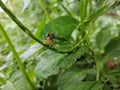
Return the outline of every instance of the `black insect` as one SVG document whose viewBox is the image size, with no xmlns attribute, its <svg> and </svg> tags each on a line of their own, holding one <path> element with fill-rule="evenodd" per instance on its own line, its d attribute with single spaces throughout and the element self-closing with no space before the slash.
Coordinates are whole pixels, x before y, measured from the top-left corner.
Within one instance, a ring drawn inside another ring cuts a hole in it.
<svg viewBox="0 0 120 90">
<path fill-rule="evenodd" d="M 67 41 L 65 38 L 54 35 L 54 33 L 50 32 L 48 33 L 47 34 L 47 38 L 50 38 L 51 40 L 55 39 L 65 41 Z"/>
<path fill-rule="evenodd" d="M 68 41 L 62 37 L 56 36 L 54 33 L 50 32 L 48 33 L 47 34 L 45 41 L 44 39 L 44 44 L 48 45 L 49 47 L 53 47 L 54 45 L 54 39 L 60 40 L 63 41 Z"/>
</svg>

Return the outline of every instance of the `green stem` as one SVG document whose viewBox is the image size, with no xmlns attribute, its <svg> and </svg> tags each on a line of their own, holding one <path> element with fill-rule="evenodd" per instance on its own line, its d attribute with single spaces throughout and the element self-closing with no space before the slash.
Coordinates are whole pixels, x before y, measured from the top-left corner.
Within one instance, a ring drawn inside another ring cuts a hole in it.
<svg viewBox="0 0 120 90">
<path fill-rule="evenodd" d="M 59 53 L 62 53 L 62 51 L 59 51 L 53 48 L 47 46 L 39 39 L 34 36 L 27 27 L 24 26 L 17 18 L 4 4 L 1 0 L 0 1 L 0 5 L 1 7 L 12 20 L 18 25 L 21 29 L 22 30 L 28 35 L 36 41 L 41 44 L 45 47 L 51 50 L 55 51 Z"/>
<path fill-rule="evenodd" d="M 35 87 L 33 83 L 31 81 L 27 75 L 26 71 L 25 70 L 24 66 L 21 61 L 14 47 L 7 34 L 1 24 L 0 23 L 0 28 L 1 32 L 4 36 L 6 40 L 10 47 L 11 51 L 12 51 L 14 56 L 15 56 L 17 62 L 23 74 L 32 88 L 35 89 Z"/>
<path fill-rule="evenodd" d="M 22 30 L 28 35 L 32 38 L 37 42 L 41 44 L 48 49 L 52 50 L 58 53 L 68 53 L 74 51 L 72 50 L 76 48 L 77 46 L 78 48 L 78 44 L 79 46 L 81 42 L 76 45 L 75 48 L 71 48 L 71 49 L 63 51 L 64 50 L 61 51 L 60 49 L 60 51 L 54 48 L 49 47 L 44 44 L 41 40 L 37 38 L 31 33 L 29 29 L 24 26 L 17 18 L 4 4 L 1 0 L 0 0 L 0 4 L 1 8 L 5 11 L 3 12 L 7 12 L 5 13 L 18 25 L 21 29 Z M 86 23 L 90 22 L 92 20 L 90 19 L 86 20 L 84 20 L 83 23 L 80 23 L 77 27 L 81 26 L 81 24 Z M 82 10 L 82 7 L 81 8 Z M 48 14 L 48 16 L 49 16 L 49 15 Z"/>
<path fill-rule="evenodd" d="M 70 11 L 66 8 L 62 2 L 62 0 L 58 0 L 58 4 L 62 6 L 61 7 L 65 10 L 68 15 L 74 18 Z M 66 0 L 67 4 L 69 4 L 68 0 L 67 2 Z"/>
<path fill-rule="evenodd" d="M 69 10 L 61 3 L 62 8 L 66 11 L 69 16 L 73 17 Z"/>
<path fill-rule="evenodd" d="M 92 9 L 92 0 L 89 0 L 88 5 L 89 5 L 88 16 L 91 15 Z"/>
<path fill-rule="evenodd" d="M 103 5 L 103 6 L 107 4 L 108 0 L 104 0 Z"/>
<path fill-rule="evenodd" d="M 48 18 L 48 19 L 52 21 L 52 19 L 48 13 L 43 2 L 41 1 L 43 0 L 39 0 L 40 5 L 43 10 L 45 14 Z M 56 29 L 56 31 L 58 31 L 61 36 L 61 30 L 60 30 L 58 26 L 57 28 L 57 26 L 53 21 L 52 24 Z"/>
<path fill-rule="evenodd" d="M 43 10 L 50 21 L 51 19 L 52 21 L 52 19 L 46 10 L 44 5 L 42 1 L 43 0 L 39 0 L 40 5 Z"/>
<path fill-rule="evenodd" d="M 96 65 L 96 81 L 99 81 L 99 75 L 100 77 L 99 72 L 99 68 L 97 64 Z"/>
<path fill-rule="evenodd" d="M 34 36 L 27 27 L 24 26 L 17 18 L 4 4 L 1 0 L 0 1 L 0 6 L 12 20 L 18 25 L 21 29 L 22 30 L 29 36 L 35 40 L 37 42 L 41 44 L 48 49 L 52 50 L 58 53 L 63 53 L 61 54 L 72 52 L 70 50 L 62 51 L 64 50 L 60 51 L 54 48 L 49 47 L 46 45 L 39 39 Z"/>
<path fill-rule="evenodd" d="M 99 68 L 99 64 L 100 64 L 99 60 L 99 56 L 93 56 L 95 57 L 96 69 L 96 81 L 99 81 L 100 74 L 99 70 L 100 72 Z"/>
<path fill-rule="evenodd" d="M 81 22 L 84 22 L 85 19 L 87 14 L 87 5 L 88 7 L 87 3 L 88 5 L 88 0 L 80 0 L 80 14 Z"/>
</svg>

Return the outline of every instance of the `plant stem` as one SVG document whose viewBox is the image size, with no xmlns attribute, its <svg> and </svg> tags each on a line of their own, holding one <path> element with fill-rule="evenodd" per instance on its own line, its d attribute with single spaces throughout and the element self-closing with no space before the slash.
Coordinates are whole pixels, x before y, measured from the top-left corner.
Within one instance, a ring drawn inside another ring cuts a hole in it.
<svg viewBox="0 0 120 90">
<path fill-rule="evenodd" d="M 51 19 L 52 21 L 52 19 L 46 10 L 44 5 L 42 1 L 40 0 L 39 1 L 40 5 L 43 10 L 50 21 Z"/>
<path fill-rule="evenodd" d="M 69 16 L 73 17 L 69 10 L 61 3 L 62 8 L 67 12 Z"/>
<path fill-rule="evenodd" d="M 99 70 L 100 72 L 99 67 L 100 63 L 99 60 L 99 56 L 95 55 L 94 54 L 94 58 L 96 65 L 96 81 L 99 81 L 100 74 Z"/>
<path fill-rule="evenodd" d="M 4 36 L 6 40 L 10 47 L 11 51 L 12 51 L 14 56 L 15 56 L 17 62 L 23 74 L 32 88 L 35 89 L 35 87 L 33 83 L 31 81 L 27 75 L 26 71 L 25 70 L 24 66 L 21 61 L 14 47 L 7 34 L 1 24 L 0 23 L 0 28 L 1 32 Z"/>
<path fill-rule="evenodd" d="M 46 45 L 39 39 L 34 36 L 27 27 L 24 26 L 17 18 L 4 4 L 1 0 L 0 1 L 0 6 L 4 11 L 4 13 L 5 11 L 7 15 L 18 25 L 21 29 L 22 30 L 33 39 L 37 42 L 41 44 L 48 49 L 52 50 L 58 53 L 62 53 L 62 54 L 71 52 L 77 47 L 80 47 L 77 45 L 81 45 L 80 44 L 79 42 L 75 47 L 75 48 L 72 48 L 68 50 L 58 50 L 54 48 L 49 47 Z M 77 26 L 78 28 L 83 24 L 89 23 L 90 22 L 94 19 L 100 16 L 102 14 L 100 13 L 101 14 L 97 16 L 91 15 L 95 17 L 90 17 L 86 20 L 83 20 L 82 23 L 81 23 Z M 110 5 L 108 4 L 109 10 L 110 8 L 111 7 L 115 4 L 115 3 L 111 4 Z M 54 25 L 57 29 L 60 33 L 59 28 L 56 27 L 56 25 Z M 101 9 L 103 9 L 107 7 L 107 4 L 106 6 Z M 81 19 L 83 19 L 83 16 L 81 16 Z M 82 11 L 82 7 L 81 5 L 81 9 Z M 106 12 L 108 9 L 108 7 L 106 11 L 105 9 Z M 82 6 L 82 1 L 81 4 Z"/>
<path fill-rule="evenodd" d="M 39 0 L 40 5 L 43 10 L 45 14 L 48 18 L 49 20 L 52 21 L 52 19 L 48 13 L 43 2 L 41 1 L 43 0 Z M 53 22 L 50 23 L 52 23 L 52 25 L 56 28 L 56 32 L 57 30 L 61 36 L 61 31 L 57 25 Z"/>
<path fill-rule="evenodd" d="M 24 26 L 17 18 L 4 4 L 1 0 L 0 1 L 0 5 L 1 7 L 12 20 L 18 25 L 21 29 L 22 30 L 28 35 L 36 41 L 41 44 L 45 47 L 51 50 L 58 52 L 58 53 L 62 53 L 63 52 L 64 54 L 64 51 L 59 51 L 53 48 L 47 46 L 39 39 L 34 36 L 27 27 Z M 66 52 L 65 51 L 65 53 L 66 53 Z"/>
<path fill-rule="evenodd" d="M 99 75 L 100 77 L 99 72 L 99 68 L 97 64 L 96 65 L 96 81 L 99 81 Z"/>
</svg>

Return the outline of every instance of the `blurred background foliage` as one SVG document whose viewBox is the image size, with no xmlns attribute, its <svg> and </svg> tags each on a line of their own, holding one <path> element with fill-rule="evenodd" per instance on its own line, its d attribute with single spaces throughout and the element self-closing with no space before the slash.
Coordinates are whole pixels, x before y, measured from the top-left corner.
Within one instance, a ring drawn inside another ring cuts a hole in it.
<svg viewBox="0 0 120 90">
<path fill-rule="evenodd" d="M 110 54 L 112 56 L 107 58 L 107 60 L 103 58 L 106 55 L 107 47 L 109 43 L 112 45 L 110 42 L 112 39 L 120 37 L 120 6 L 118 3 L 116 6 L 111 8 L 101 16 L 100 16 L 88 24 L 85 24 L 85 29 L 86 31 L 89 44 L 89 48 L 83 48 L 85 47 L 80 48 L 77 52 L 65 58 L 67 60 L 71 59 L 70 63 L 64 60 L 64 55 L 53 52 L 49 50 L 45 50 L 42 46 L 37 43 L 27 35 L 23 32 L 20 29 L 6 14 L 5 12 L 0 9 L 0 22 L 3 26 L 11 40 L 22 61 L 23 62 L 27 72 L 29 75 L 29 77 L 36 86 L 46 90 L 57 90 L 56 87 L 60 90 L 82 90 L 82 86 L 86 85 L 86 87 L 88 86 L 89 87 L 83 90 L 90 90 L 89 88 L 93 85 L 95 85 L 95 86 L 92 90 L 100 90 L 98 89 L 94 88 L 97 87 L 98 88 L 101 82 L 104 82 L 104 85 L 101 84 L 102 89 L 99 89 L 102 90 L 112 90 L 113 87 L 114 89 L 115 90 L 119 90 L 120 88 L 118 82 L 120 83 L 120 81 L 116 82 L 116 78 L 115 79 L 114 74 L 117 73 L 117 75 L 116 76 L 120 75 L 120 71 L 118 70 L 120 67 L 120 52 L 119 48 L 117 48 L 118 52 L 117 51 L 116 55 Z M 33 34 L 37 37 L 43 40 L 45 35 L 41 36 L 47 32 L 43 29 L 50 28 L 48 27 L 47 27 L 49 22 L 59 17 L 64 16 L 71 16 L 75 18 L 77 23 L 77 21 L 82 21 L 81 18 L 80 0 L 24 0 L 2 0 L 6 2 L 5 3 L 5 4 L 17 17 L 26 27 L 30 29 Z M 11 51 L 9 48 L 9 46 L 5 41 L 3 35 L 0 34 L 0 73 L 2 83 L 0 82 L 1 87 L 4 82 L 4 79 L 2 82 L 2 77 L 6 80 L 8 79 L 10 82 L 7 82 L 6 86 L 10 85 L 11 90 L 30 90 L 29 86 L 27 86 L 26 82 L 28 81 L 24 81 L 24 76 L 22 79 L 18 80 L 21 76 L 21 71 L 18 70 L 19 68 Z M 117 0 L 86 0 L 92 4 L 87 5 L 91 8 L 87 8 L 86 17 L 88 17 L 97 10 L 101 7 L 111 2 L 115 2 Z M 104 68 L 103 73 L 102 81 L 98 82 L 93 79 L 95 75 L 94 73 L 94 69 L 93 69 L 90 72 L 89 69 L 83 71 L 78 68 L 76 68 L 76 65 L 81 68 L 90 68 L 91 70 L 91 65 L 95 69 L 94 59 L 90 59 L 94 57 L 98 59 L 102 61 L 99 66 L 101 69 Z M 109 60 L 113 60 L 117 67 L 113 72 L 111 72 L 102 66 Z M 81 34 L 80 31 L 73 30 L 76 32 L 73 32 L 70 39 L 68 40 L 72 40 L 71 43 L 72 44 L 78 43 L 76 37 Z M 87 55 L 87 59 L 85 59 L 86 61 L 85 61 L 79 62 L 80 57 L 89 53 L 88 49 L 92 49 L 92 52 L 94 52 L 96 56 L 95 57 L 90 54 L 91 56 Z M 14 84 L 16 88 L 23 86 L 25 87 L 19 89 L 15 89 L 11 82 L 15 82 Z M 59 68 L 63 68 L 64 67 L 68 69 L 62 70 L 60 72 Z M 87 62 L 87 66 L 80 66 L 83 64 Z M 110 73 L 114 73 L 113 76 L 107 76 L 105 75 L 110 75 Z M 86 83 L 79 82 L 83 81 L 81 80 L 86 81 L 90 81 Z M 64 47 L 57 47 L 61 49 L 67 49 Z M 78 62 L 74 63 L 74 57 Z M 25 83 L 20 83 L 19 84 L 15 81 L 21 82 Z M 75 89 L 74 87 L 78 87 L 80 89 Z M 41 80 L 42 84 L 38 85 Z M 47 58 L 51 58 L 50 62 Z M 86 75 L 91 75 L 91 72 L 93 76 L 88 76 Z M 46 13 L 44 9 L 46 9 L 47 13 Z M 81 26 L 79 29 L 83 29 Z M 71 82 L 76 82 L 72 85 L 73 83 Z M 9 90 L 5 88 L 4 90 Z M 56 22 L 60 23 L 61 26 L 61 22 Z M 69 48 L 69 46 L 65 47 Z M 66 77 L 68 78 L 66 81 Z M 95 81 L 90 80 L 92 79 Z M 60 61 L 63 60 L 63 62 Z M 66 86 L 69 85 L 69 87 Z M 118 41 L 120 40 L 119 38 Z M 82 51 L 84 52 L 79 52 Z M 75 74 L 78 73 L 77 75 Z M 78 80 L 76 79 L 79 78 Z M 106 84 L 109 83 L 111 84 Z"/>
</svg>

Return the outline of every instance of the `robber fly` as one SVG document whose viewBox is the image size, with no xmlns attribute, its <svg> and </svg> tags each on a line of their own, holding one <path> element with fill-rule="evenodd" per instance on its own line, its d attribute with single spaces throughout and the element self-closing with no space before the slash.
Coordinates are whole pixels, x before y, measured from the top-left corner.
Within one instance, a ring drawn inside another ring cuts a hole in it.
<svg viewBox="0 0 120 90">
<path fill-rule="evenodd" d="M 60 40 L 63 41 L 68 41 L 62 37 L 60 37 L 53 34 L 55 33 L 49 32 L 48 34 L 47 32 L 46 39 L 44 40 L 44 44 L 48 45 L 49 47 L 53 47 L 54 43 L 54 39 Z"/>
</svg>

